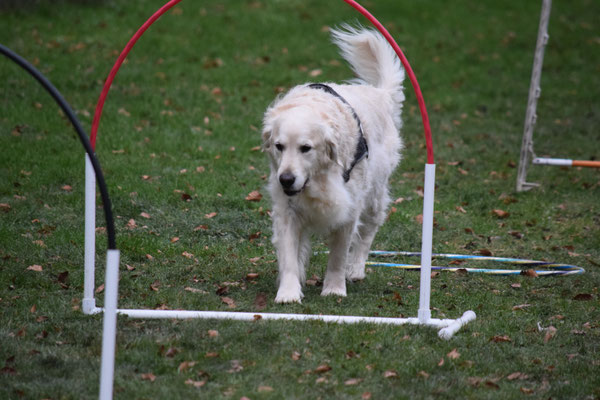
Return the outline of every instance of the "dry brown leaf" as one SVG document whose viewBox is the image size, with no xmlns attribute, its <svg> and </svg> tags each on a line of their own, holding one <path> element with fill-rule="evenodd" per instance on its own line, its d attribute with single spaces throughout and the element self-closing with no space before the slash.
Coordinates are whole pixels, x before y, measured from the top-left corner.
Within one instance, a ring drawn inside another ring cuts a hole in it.
<svg viewBox="0 0 600 400">
<path fill-rule="evenodd" d="M 235 302 L 232 298 L 228 297 L 221 297 L 222 302 L 228 305 L 229 308 L 235 308 L 236 306 Z"/>
<path fill-rule="evenodd" d="M 528 270 L 524 270 L 519 274 L 524 275 L 530 277 L 538 277 L 538 275 L 536 271 L 532 269 L 526 269 Z"/>
<path fill-rule="evenodd" d="M 262 386 L 259 386 L 257 391 L 260 393 L 267 392 L 273 392 L 274 390 L 274 388 L 270 386 L 264 385 L 260 385 Z"/>
<path fill-rule="evenodd" d="M 205 218 L 210 219 L 216 216 L 218 214 L 215 212 L 210 212 L 212 213 L 205 214 Z"/>
<path fill-rule="evenodd" d="M 593 300 L 593 295 L 588 293 L 580 293 L 573 297 L 573 300 L 582 301 L 588 301 Z"/>
<path fill-rule="evenodd" d="M 465 213 L 466 215 L 467 211 L 461 206 L 456 206 L 455 209 L 460 212 L 463 213 Z"/>
<path fill-rule="evenodd" d="M 196 227 L 195 226 L 194 231 L 204 230 L 208 230 L 208 227 L 205 225 L 200 225 Z"/>
<path fill-rule="evenodd" d="M 332 367 L 325 363 L 320 365 L 313 371 L 316 373 L 322 373 L 330 371 L 332 368 Z"/>
<path fill-rule="evenodd" d="M 297 361 L 301 358 L 301 353 L 297 352 L 299 351 L 294 351 L 291 356 L 292 360 Z"/>
<path fill-rule="evenodd" d="M 143 212 L 139 214 L 141 215 L 140 216 L 144 217 L 142 218 L 150 219 L 151 217 L 148 213 L 144 212 Z"/>
<path fill-rule="evenodd" d="M 69 192 L 73 190 L 72 186 L 68 185 L 64 185 L 60 188 L 63 190 Z"/>
<path fill-rule="evenodd" d="M 514 372 L 507 376 L 507 380 L 511 381 L 514 380 L 524 380 L 529 378 L 529 376 L 521 372 Z"/>
<path fill-rule="evenodd" d="M 185 382 L 186 385 L 188 385 L 192 386 L 196 388 L 199 388 L 205 385 L 207 381 L 205 380 L 199 381 L 195 381 L 191 379 L 187 379 Z"/>
<path fill-rule="evenodd" d="M 257 311 L 260 311 L 266 308 L 267 302 L 267 295 L 264 293 L 258 293 L 254 301 L 254 306 Z"/>
<path fill-rule="evenodd" d="M 11 210 L 11 206 L 7 203 L 0 203 L 0 210 L 2 210 L 4 212 L 9 212 Z"/>
<path fill-rule="evenodd" d="M 27 270 L 30 270 L 36 272 L 41 272 L 43 271 L 43 267 L 40 265 L 35 264 L 28 267 L 27 266 Z"/>
<path fill-rule="evenodd" d="M 147 380 L 151 382 L 154 382 L 156 380 L 156 376 L 154 374 L 150 373 L 146 373 L 141 375 L 142 380 Z"/>
<path fill-rule="evenodd" d="M 193 367 L 196 363 L 195 361 L 184 361 L 180 363 L 178 367 L 178 372 L 181 372 L 189 369 Z"/>
<path fill-rule="evenodd" d="M 179 237 L 174 237 L 170 239 L 170 241 L 171 243 L 175 243 L 180 240 Z"/>
<path fill-rule="evenodd" d="M 106 285 L 102 284 L 96 288 L 95 293 L 98 294 L 103 292 L 105 287 L 105 286 Z"/>
<path fill-rule="evenodd" d="M 511 214 L 501 209 L 493 209 L 492 212 L 492 214 L 501 219 L 502 219 L 506 218 Z"/>
<path fill-rule="evenodd" d="M 531 304 L 520 304 L 522 305 L 517 305 L 512 307 L 512 310 L 523 310 L 531 306 Z"/>
<path fill-rule="evenodd" d="M 344 385 L 349 386 L 357 385 L 361 383 L 364 380 L 360 378 L 353 378 L 346 380 L 344 383 Z"/>
<path fill-rule="evenodd" d="M 394 378 L 398 376 L 397 372 L 394 370 L 386 370 L 383 375 L 384 378 Z"/>
<path fill-rule="evenodd" d="M 503 342 L 511 342 L 511 340 L 509 336 L 505 335 L 499 336 L 501 335 L 496 335 L 498 336 L 494 336 L 489 340 L 496 343 Z"/>
<path fill-rule="evenodd" d="M 262 198 L 262 196 L 260 192 L 255 190 L 255 191 L 250 192 L 246 197 L 245 200 L 248 201 L 252 201 L 257 202 L 261 200 Z"/>
<path fill-rule="evenodd" d="M 456 348 L 452 350 L 447 354 L 447 357 L 450 359 L 458 359 L 460 357 L 460 353 L 458 352 Z"/>
<path fill-rule="evenodd" d="M 371 392 L 365 392 L 361 395 L 361 399 L 364 400 L 369 400 L 373 397 L 372 396 Z"/>
<path fill-rule="evenodd" d="M 183 256 L 189 259 L 193 258 L 194 256 L 193 254 L 186 251 L 184 251 L 183 253 L 182 251 L 182 256 Z"/>
<path fill-rule="evenodd" d="M 207 352 L 206 354 L 205 352 L 205 357 L 208 358 L 215 358 L 219 357 L 219 353 L 217 352 Z"/>
<path fill-rule="evenodd" d="M 216 330 L 208 330 L 208 333 L 209 337 L 214 338 L 218 337 L 219 336 L 219 332 Z"/>
</svg>

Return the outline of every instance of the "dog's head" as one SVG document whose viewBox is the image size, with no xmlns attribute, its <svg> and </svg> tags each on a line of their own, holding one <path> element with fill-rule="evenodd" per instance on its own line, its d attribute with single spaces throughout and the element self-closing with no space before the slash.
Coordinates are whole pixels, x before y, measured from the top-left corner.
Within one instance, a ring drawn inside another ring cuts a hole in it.
<svg viewBox="0 0 600 400">
<path fill-rule="evenodd" d="M 331 129 L 322 116 L 315 108 L 305 105 L 291 105 L 287 107 L 280 107 L 276 110 L 270 109 L 265 115 L 262 137 L 263 141 L 263 149 L 269 156 L 271 164 L 272 177 L 276 178 L 282 191 L 289 196 L 293 196 L 301 192 L 309 185 L 311 178 L 327 169 L 328 164 L 335 160 L 335 150 L 330 131 Z"/>
</svg>

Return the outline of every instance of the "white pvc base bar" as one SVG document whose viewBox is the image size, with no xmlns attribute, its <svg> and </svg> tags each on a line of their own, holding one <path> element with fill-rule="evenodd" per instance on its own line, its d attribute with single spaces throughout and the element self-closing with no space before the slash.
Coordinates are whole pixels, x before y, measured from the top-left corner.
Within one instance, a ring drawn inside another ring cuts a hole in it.
<svg viewBox="0 0 600 400">
<path fill-rule="evenodd" d="M 439 337 L 447 340 L 451 338 L 462 326 L 476 318 L 476 314 L 472 311 L 466 311 L 459 319 L 440 319 L 430 318 L 424 323 L 418 318 L 402 318 L 380 317 L 352 316 L 305 314 L 267 313 L 210 311 L 172 310 L 126 309 L 117 309 L 115 314 L 127 316 L 131 318 L 150 319 L 212 319 L 221 320 L 254 321 L 262 320 L 269 321 L 279 320 L 296 321 L 322 321 L 327 323 L 350 324 L 364 323 L 394 325 L 419 325 L 442 328 L 438 333 Z M 93 313 L 99 313 L 105 311 L 101 308 L 96 308 Z"/>
</svg>

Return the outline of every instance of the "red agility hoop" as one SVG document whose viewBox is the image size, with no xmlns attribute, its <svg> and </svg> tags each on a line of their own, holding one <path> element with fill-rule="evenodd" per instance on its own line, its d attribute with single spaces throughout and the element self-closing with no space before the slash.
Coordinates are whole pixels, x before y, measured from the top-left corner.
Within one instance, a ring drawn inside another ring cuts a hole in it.
<svg viewBox="0 0 600 400">
<path fill-rule="evenodd" d="M 343 0 L 369 20 L 375 27 L 385 38 L 397 54 L 412 84 L 418 103 L 422 119 L 427 151 L 427 164 L 434 164 L 434 157 L 432 137 L 428 114 L 422 93 L 416 77 L 407 59 L 398 45 L 384 26 L 366 9 L 354 0 Z M 139 39 L 152 24 L 171 8 L 182 0 L 170 0 L 150 17 L 138 30 L 131 38 L 117 59 L 110 72 L 105 82 L 96 106 L 90 136 L 90 142 L 95 150 L 97 134 L 105 101 L 111 86 L 118 71 L 129 53 Z"/>
<path fill-rule="evenodd" d="M 100 379 L 100 399 L 112 399 L 116 342 L 116 324 L 117 314 L 125 315 L 133 318 L 175 318 L 184 319 L 193 318 L 255 321 L 257 317 L 263 320 L 294 320 L 299 321 L 316 320 L 334 323 L 357 323 L 392 324 L 396 325 L 411 324 L 441 328 L 438 333 L 439 337 L 448 340 L 464 325 L 476 318 L 474 311 L 467 311 L 458 319 L 443 319 L 431 318 L 430 303 L 430 289 L 435 173 L 434 157 L 431 130 L 424 100 L 415 74 L 400 48 L 388 32 L 378 20 L 363 7 L 354 0 L 342 0 L 369 20 L 386 39 L 398 56 L 410 80 L 417 98 L 422 119 L 427 150 L 427 161 L 425 167 L 423 210 L 420 287 L 418 318 L 391 318 L 356 316 L 297 314 L 257 313 L 206 311 L 117 309 L 118 287 L 119 251 L 115 250 L 107 254 L 107 258 L 104 308 L 96 308 L 94 295 L 95 243 L 95 181 L 89 159 L 86 160 L 86 204 L 84 298 L 82 304 L 82 309 L 85 314 L 95 314 L 103 312 L 104 318 L 101 368 Z M 153 23 L 181 0 L 170 0 L 151 16 L 134 34 L 120 54 L 106 79 L 96 106 L 90 136 L 91 146 L 95 149 L 97 135 L 104 104 L 113 81 L 119 69 L 136 42 Z"/>
</svg>

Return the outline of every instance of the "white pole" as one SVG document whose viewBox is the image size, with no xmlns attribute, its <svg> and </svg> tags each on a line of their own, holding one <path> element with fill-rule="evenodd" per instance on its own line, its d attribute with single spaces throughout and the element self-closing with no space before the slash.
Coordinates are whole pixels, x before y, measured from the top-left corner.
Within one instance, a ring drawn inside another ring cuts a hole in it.
<svg viewBox="0 0 600 400">
<path fill-rule="evenodd" d="M 96 308 L 94 295 L 95 285 L 95 250 L 96 204 L 96 178 L 90 158 L 86 152 L 85 159 L 85 208 L 84 265 L 84 292 L 82 306 L 83 314 L 93 314 Z"/>
<path fill-rule="evenodd" d="M 114 370 L 115 360 L 116 336 L 117 314 L 118 287 L 119 271 L 119 261 L 120 255 L 118 250 L 107 250 L 107 257 L 104 308 L 103 331 L 100 384 L 100 400 L 111 400 L 113 393 Z"/>
<path fill-rule="evenodd" d="M 430 302 L 431 259 L 432 251 L 433 218 L 434 204 L 435 176 L 435 164 L 425 164 L 425 171 L 422 231 L 421 267 L 418 318 L 420 322 L 424 324 L 431 319 Z"/>
<path fill-rule="evenodd" d="M 464 313 L 462 317 L 454 321 L 446 327 L 442 329 L 438 332 L 438 336 L 443 339 L 448 340 L 464 325 L 471 321 L 476 319 L 476 313 L 470 310 Z"/>
<path fill-rule="evenodd" d="M 538 157 L 533 159 L 533 164 L 542 165 L 564 166 L 571 167 L 573 164 L 573 160 L 569 159 L 547 158 L 542 158 Z"/>
</svg>

